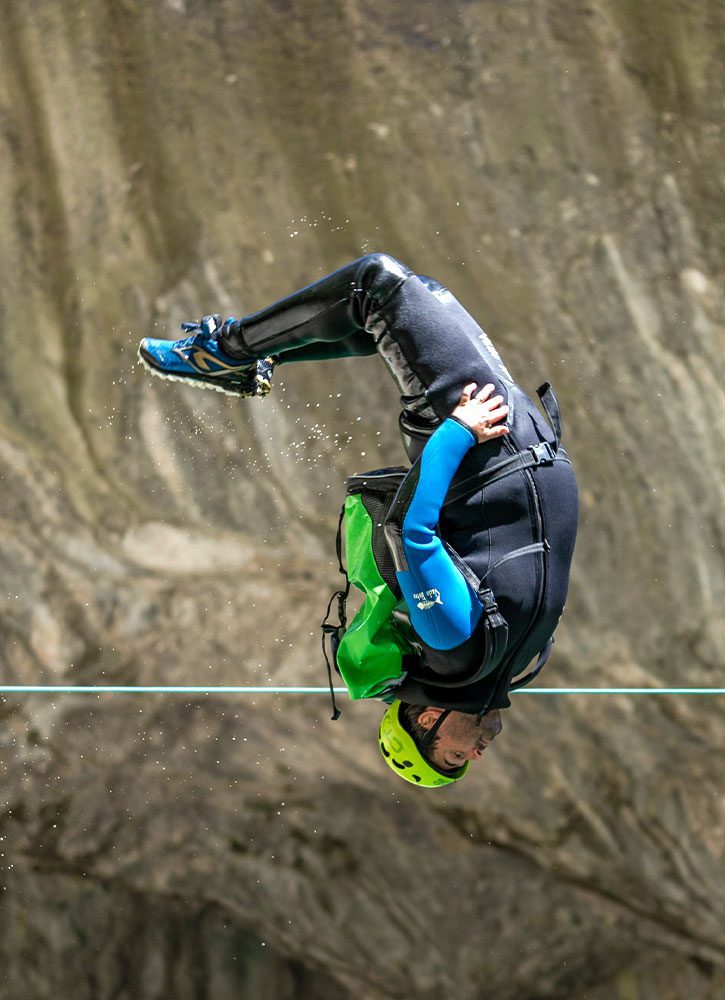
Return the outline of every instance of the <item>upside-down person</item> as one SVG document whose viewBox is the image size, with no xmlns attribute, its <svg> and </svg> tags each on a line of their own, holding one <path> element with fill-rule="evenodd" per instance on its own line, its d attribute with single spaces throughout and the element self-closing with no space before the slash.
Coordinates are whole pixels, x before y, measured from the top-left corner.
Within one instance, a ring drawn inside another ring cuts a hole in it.
<svg viewBox="0 0 725 1000">
<path fill-rule="evenodd" d="M 403 408 L 399 424 L 411 466 L 359 474 L 348 479 L 345 531 L 348 577 L 366 596 L 349 627 L 343 627 L 345 590 L 339 593 L 342 626 L 333 627 L 335 664 L 353 698 L 378 698 L 388 703 L 377 734 L 381 752 L 393 771 L 413 784 L 431 788 L 459 780 L 501 730 L 500 710 L 509 706 L 508 692 L 534 678 L 546 661 L 565 602 L 578 518 L 577 487 L 570 460 L 561 446 L 559 407 L 549 384 L 537 389 L 549 423 L 511 376 L 487 335 L 447 289 L 384 253 L 368 254 L 256 313 L 223 322 L 218 314 L 183 326 L 189 336 L 176 342 L 145 338 L 138 349 L 141 360 L 154 374 L 240 396 L 267 395 L 275 364 L 379 354 L 399 386 Z"/>
</svg>

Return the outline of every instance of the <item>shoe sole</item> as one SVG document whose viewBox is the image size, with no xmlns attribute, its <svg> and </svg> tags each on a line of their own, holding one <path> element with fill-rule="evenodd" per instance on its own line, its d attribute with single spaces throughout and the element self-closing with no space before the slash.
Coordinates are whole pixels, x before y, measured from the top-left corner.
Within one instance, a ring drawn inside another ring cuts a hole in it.
<svg viewBox="0 0 725 1000">
<path fill-rule="evenodd" d="M 255 391 L 241 389 L 237 390 L 227 388 L 210 380 L 190 375 L 186 376 L 171 374 L 156 366 L 143 352 L 140 346 L 137 353 L 138 359 L 146 370 L 153 375 L 164 380 L 179 382 L 197 388 L 215 391 L 230 396 L 235 396 L 239 398 L 250 398 L 263 397 L 269 394 L 271 387 L 271 382 L 255 374 Z"/>
</svg>

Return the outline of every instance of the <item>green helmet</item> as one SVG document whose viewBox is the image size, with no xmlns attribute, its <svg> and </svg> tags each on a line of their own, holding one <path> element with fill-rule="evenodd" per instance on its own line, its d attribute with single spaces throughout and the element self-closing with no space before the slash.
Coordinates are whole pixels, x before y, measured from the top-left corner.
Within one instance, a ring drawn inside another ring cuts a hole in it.
<svg viewBox="0 0 725 1000">
<path fill-rule="evenodd" d="M 397 699 L 388 708 L 382 718 L 378 736 L 378 740 L 381 752 L 388 766 L 403 779 L 415 785 L 430 788 L 444 785 L 457 781 L 465 775 L 469 766 L 468 760 L 457 772 L 449 773 L 441 771 L 425 758 L 410 734 L 405 728 L 400 717 L 401 702 Z"/>
</svg>

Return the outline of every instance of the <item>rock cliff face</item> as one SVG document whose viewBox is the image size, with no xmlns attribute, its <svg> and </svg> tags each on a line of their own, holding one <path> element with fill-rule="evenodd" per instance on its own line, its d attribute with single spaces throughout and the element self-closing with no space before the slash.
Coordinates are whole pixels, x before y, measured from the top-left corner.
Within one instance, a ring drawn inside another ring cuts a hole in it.
<svg viewBox="0 0 725 1000">
<path fill-rule="evenodd" d="M 210 311 L 247 313 L 369 250 L 386 250 L 449 286 L 484 325 L 525 387 L 550 377 L 563 405 L 566 441 L 582 485 L 582 521 L 569 602 L 546 683 L 568 685 L 723 685 L 723 418 L 722 5 L 710 0 L 520 0 L 510 3 L 249 0 L 9 2 L 0 19 L 0 337 L 0 538 L 3 683 L 321 684 L 317 623 L 336 574 L 331 543 L 345 473 L 401 461 L 395 392 L 377 358 L 283 368 L 269 400 L 241 402 L 151 380 L 133 364 L 139 336 L 173 336 L 178 321 Z M 393 785 L 373 746 L 379 705 L 355 704 L 332 726 L 323 697 L 9 696 L 0 703 L 0 855 L 0 996 L 10 998 L 324 998 L 711 998 L 725 991 L 721 713 L 718 699 L 516 697 L 492 757 L 460 788 L 426 796 Z"/>
</svg>

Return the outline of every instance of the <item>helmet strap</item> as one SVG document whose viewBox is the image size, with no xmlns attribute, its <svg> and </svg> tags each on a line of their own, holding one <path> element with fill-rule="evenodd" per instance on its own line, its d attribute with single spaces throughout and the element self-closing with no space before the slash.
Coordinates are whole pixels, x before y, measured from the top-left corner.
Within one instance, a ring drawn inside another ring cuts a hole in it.
<svg viewBox="0 0 725 1000">
<path fill-rule="evenodd" d="M 438 718 L 431 728 L 427 731 L 426 736 L 422 738 L 418 749 L 423 753 L 429 747 L 442 724 L 451 712 L 451 709 L 445 709 Z"/>
</svg>

